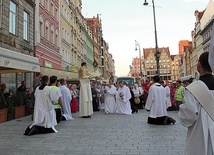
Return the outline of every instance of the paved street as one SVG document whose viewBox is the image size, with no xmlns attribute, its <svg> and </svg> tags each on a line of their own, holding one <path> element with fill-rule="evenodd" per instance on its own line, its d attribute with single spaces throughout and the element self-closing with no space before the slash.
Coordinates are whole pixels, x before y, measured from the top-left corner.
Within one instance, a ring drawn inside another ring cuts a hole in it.
<svg viewBox="0 0 214 155">
<path fill-rule="evenodd" d="M 179 123 L 177 116 L 177 112 L 168 112 L 168 115 L 173 117 L 177 121 L 175 125 L 161 126 L 149 125 L 146 123 L 148 112 L 144 110 L 140 110 L 138 114 L 134 114 L 130 116 L 124 115 L 111 114 L 107 115 L 102 112 L 95 112 L 92 118 L 87 119 L 78 117 L 78 113 L 73 114 L 74 120 L 61 122 L 57 127 L 58 133 L 40 135 L 26 136 L 23 135 L 25 128 L 31 123 L 30 116 L 0 124 L 0 155 L 24 155 L 26 154 L 31 155 L 37 154 L 58 155 L 66 154 L 77 155 L 120 155 L 173 155 L 184 155 L 184 148 L 186 133 L 186 129 Z"/>
</svg>

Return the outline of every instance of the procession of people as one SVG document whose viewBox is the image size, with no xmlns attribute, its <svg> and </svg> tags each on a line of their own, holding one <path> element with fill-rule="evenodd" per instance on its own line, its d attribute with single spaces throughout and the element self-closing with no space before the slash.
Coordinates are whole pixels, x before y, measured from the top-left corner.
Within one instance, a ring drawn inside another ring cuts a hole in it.
<svg viewBox="0 0 214 155">
<path fill-rule="evenodd" d="M 145 108 L 148 113 L 147 123 L 155 125 L 167 125 L 176 123 L 175 119 L 169 116 L 168 115 L 168 111 L 178 111 L 178 118 L 183 125 L 188 128 L 186 147 L 186 154 L 196 154 L 200 151 L 200 154 L 213 154 L 213 146 L 212 148 L 214 134 L 213 130 L 214 126 L 213 100 L 214 80 L 211 68 L 208 61 L 208 52 L 204 52 L 199 58 L 197 66 L 198 71 L 200 74 L 200 79 L 186 85 L 179 79 L 176 81 L 169 83 L 166 81 L 161 81 L 161 77 L 157 76 L 152 77 L 152 81 L 146 80 L 141 83 L 136 83 L 133 85 L 129 85 L 124 81 L 119 81 L 114 84 L 114 79 L 93 81 L 90 79 L 95 78 L 99 79 L 101 75 L 98 70 L 90 71 L 87 70 L 87 64 L 83 62 L 79 71 L 79 85 L 78 90 L 76 84 L 67 84 L 65 79 L 58 79 L 54 75 L 49 77 L 38 72 L 34 80 L 32 93 L 34 102 L 33 122 L 25 130 L 24 135 L 31 135 L 43 133 L 51 133 L 58 132 L 55 127 L 61 121 L 69 121 L 74 119 L 72 113 L 78 112 L 80 117 L 85 118 L 91 118 L 94 112 L 101 111 L 105 114 L 115 114 L 130 115 L 134 113 L 138 113 L 138 110 Z M 0 89 L 1 95 L 1 100 L 4 101 L 7 97 L 6 86 L 3 82 Z M 20 87 L 16 90 L 21 93 L 25 93 L 28 91 L 25 86 L 25 81 L 22 81 Z M 198 142 L 196 138 L 200 138 L 202 141 Z"/>
</svg>

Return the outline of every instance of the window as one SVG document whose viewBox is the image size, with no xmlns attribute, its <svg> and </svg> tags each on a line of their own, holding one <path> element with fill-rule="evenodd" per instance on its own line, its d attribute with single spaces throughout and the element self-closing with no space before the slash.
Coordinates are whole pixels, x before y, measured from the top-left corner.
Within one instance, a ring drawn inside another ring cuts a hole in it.
<svg viewBox="0 0 214 155">
<path fill-rule="evenodd" d="M 55 12 L 55 17 L 58 21 L 58 9 L 56 7 Z"/>
<path fill-rule="evenodd" d="M 51 13 L 54 17 L 54 7 L 52 2 L 51 5 Z"/>
<path fill-rule="evenodd" d="M 43 24 L 40 20 L 40 36 L 43 37 L 44 37 L 44 29 Z"/>
<path fill-rule="evenodd" d="M 49 40 L 49 29 L 46 25 L 46 39 Z"/>
<path fill-rule="evenodd" d="M 10 12 L 9 16 L 10 14 L 9 21 L 9 32 L 15 35 L 17 34 L 17 6 L 14 2 L 10 1 Z"/>
<path fill-rule="evenodd" d="M 46 0 L 46 8 L 49 12 L 49 0 Z"/>
<path fill-rule="evenodd" d="M 0 26 L 1 28 L 2 16 L 2 0 L 0 0 Z"/>
<path fill-rule="evenodd" d="M 29 40 L 29 14 L 28 13 L 24 11 L 23 17 L 24 15 L 23 22 L 23 39 L 25 40 Z"/>
<path fill-rule="evenodd" d="M 49 34 L 50 36 L 49 31 L 50 31 L 49 26 L 49 21 L 47 20 L 45 24 L 45 37 L 48 41 L 50 37 Z"/>
<path fill-rule="evenodd" d="M 53 42 L 53 38 L 54 36 L 53 31 L 51 31 L 51 34 L 50 39 L 51 43 L 55 43 Z"/>
</svg>

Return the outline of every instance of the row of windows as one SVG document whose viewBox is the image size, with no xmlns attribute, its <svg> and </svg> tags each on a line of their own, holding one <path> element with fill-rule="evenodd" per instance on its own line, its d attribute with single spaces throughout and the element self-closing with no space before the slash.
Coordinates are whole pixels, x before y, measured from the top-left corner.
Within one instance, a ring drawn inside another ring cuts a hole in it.
<svg viewBox="0 0 214 155">
<path fill-rule="evenodd" d="M 14 35 L 17 35 L 18 33 L 18 5 L 12 1 L 10 1 L 10 5 L 9 20 L 9 32 Z M 29 12 L 28 14 L 25 10 L 23 13 L 23 39 L 29 41 Z M 0 0 L 0 25 L 1 23 L 1 19 L 2 17 L 1 18 L 2 12 L 1 14 L 2 8 L 2 0 Z"/>
<path fill-rule="evenodd" d="M 45 38 L 52 43 L 57 45 L 58 47 L 59 45 L 58 30 L 57 28 L 56 30 L 52 24 L 50 28 L 49 23 L 47 20 L 44 25 L 44 22 L 40 20 L 40 36 Z"/>
<path fill-rule="evenodd" d="M 160 64 L 161 62 L 165 63 L 166 62 L 170 62 L 170 60 L 159 60 Z M 147 59 L 146 63 L 153 63 L 157 61 L 152 61 L 154 60 L 148 61 Z"/>
<path fill-rule="evenodd" d="M 70 42 L 70 35 L 71 34 L 67 33 L 66 29 L 62 28 L 62 38 L 65 39 L 69 44 Z"/>
<path fill-rule="evenodd" d="M 48 12 L 54 17 L 58 20 L 59 19 L 58 12 L 58 8 L 55 8 L 53 1 L 52 3 L 51 0 L 40 0 L 40 4 L 45 7 Z"/>
<path fill-rule="evenodd" d="M 212 29 L 212 27 L 210 30 L 206 32 L 203 36 L 203 41 L 207 40 L 211 35 Z"/>
</svg>

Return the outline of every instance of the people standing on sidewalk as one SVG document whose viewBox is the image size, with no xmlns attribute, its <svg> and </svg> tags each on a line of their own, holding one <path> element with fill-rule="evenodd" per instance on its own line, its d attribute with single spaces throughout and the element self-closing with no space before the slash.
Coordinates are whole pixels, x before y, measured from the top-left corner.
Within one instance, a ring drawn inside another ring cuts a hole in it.
<svg viewBox="0 0 214 155">
<path fill-rule="evenodd" d="M 100 104 L 99 108 L 100 110 L 104 110 L 105 108 L 105 100 L 106 96 L 105 98 L 106 95 L 105 91 L 106 93 L 106 88 L 107 82 L 105 81 L 103 81 L 101 85 L 100 94 Z"/>
<path fill-rule="evenodd" d="M 26 86 L 26 82 L 24 81 L 22 81 L 20 86 L 18 87 L 17 92 L 21 92 L 21 93 L 25 94 L 27 89 Z"/>
<path fill-rule="evenodd" d="M 179 110 L 179 106 L 183 103 L 183 90 L 184 88 L 181 83 L 181 80 L 177 80 L 176 83 L 176 88 L 175 97 L 177 110 Z"/>
<path fill-rule="evenodd" d="M 145 83 L 143 84 L 144 96 L 144 104 L 146 104 L 147 98 L 148 97 L 149 89 L 151 86 L 151 84 L 148 78 L 147 78 Z"/>
<path fill-rule="evenodd" d="M 174 82 L 172 83 L 171 83 L 169 87 L 170 89 L 170 98 L 172 106 L 168 108 L 168 111 L 175 111 L 177 108 L 175 98 L 176 86 Z"/>
<path fill-rule="evenodd" d="M 140 102 L 141 103 L 137 104 L 137 108 L 140 109 L 144 109 L 145 108 L 144 97 L 144 91 L 142 87 L 142 86 L 141 82 L 140 85 L 139 83 L 137 88 L 139 92 L 139 96 Z"/>
<path fill-rule="evenodd" d="M 131 101 L 131 105 L 132 113 L 136 113 L 134 112 L 138 113 L 138 106 L 140 103 L 141 102 L 140 97 L 140 92 L 138 88 L 138 85 L 135 85 L 131 88 L 131 92 L 132 96 L 130 103 Z"/>
<path fill-rule="evenodd" d="M 36 88 L 35 93 L 35 99 L 34 112 L 33 121 L 32 125 L 28 126 L 26 130 L 25 131 L 24 135 L 28 135 L 28 136 L 41 133 L 48 133 L 57 132 L 57 130 L 55 128 L 56 124 L 57 126 L 56 115 L 53 104 L 57 102 L 59 98 L 55 91 L 48 86 L 49 79 L 48 76 L 43 76 L 42 79 L 42 84 L 38 87 Z"/>
<path fill-rule="evenodd" d="M 166 93 L 165 89 L 160 83 L 160 77 L 158 76 L 154 76 L 153 79 L 153 85 L 150 87 L 148 96 L 145 108 L 150 112 L 147 123 L 150 124 L 161 125 L 165 125 L 173 123 L 173 125 L 176 121 L 172 118 L 167 116 L 166 99 Z"/>
<path fill-rule="evenodd" d="M 65 79 L 60 79 L 60 82 L 61 86 L 59 87 L 62 95 L 62 105 L 64 112 L 62 115 L 62 119 L 65 120 L 73 120 L 73 118 L 71 112 L 71 108 L 70 104 L 72 99 L 71 94 L 69 89 L 67 88 Z"/>
<path fill-rule="evenodd" d="M 172 106 L 170 96 L 170 89 L 168 85 L 163 82 L 165 81 L 161 81 L 160 84 L 165 88 L 166 94 L 166 103 L 167 109 Z"/>
<path fill-rule="evenodd" d="M 214 79 L 211 68 L 208 62 L 209 53 L 205 52 L 200 55 L 197 65 L 197 69 L 200 74 L 199 80 L 194 82 L 188 86 L 186 88 L 184 92 L 183 104 L 180 105 L 180 108 L 178 113 L 178 117 L 183 126 L 188 127 L 186 142 L 186 147 L 185 151 L 186 155 L 214 155 L 214 113 L 213 115 L 214 108 L 213 103 L 214 105 Z"/>
<path fill-rule="evenodd" d="M 76 91 L 76 86 L 77 85 L 73 84 L 70 86 L 71 90 L 70 88 L 72 100 L 71 101 L 71 112 L 76 113 L 78 110 L 78 106 L 77 99 L 78 95 Z"/>
<path fill-rule="evenodd" d="M 61 121 L 63 112 L 62 99 L 61 100 L 62 96 L 59 86 L 58 88 L 56 85 L 57 81 L 57 77 L 55 76 L 51 76 L 50 79 L 50 84 L 49 84 L 52 90 L 55 91 L 59 98 L 58 101 L 59 102 L 53 103 L 56 114 L 56 119 L 58 124 L 60 121 Z"/>
<path fill-rule="evenodd" d="M 112 81 L 110 78 L 109 83 L 106 87 L 105 98 L 105 113 L 107 114 L 111 113 L 115 113 L 116 111 L 116 106 L 117 108 L 116 104 L 116 100 L 115 98 L 116 92 L 116 88 L 113 83 L 113 79 Z"/>
<path fill-rule="evenodd" d="M 125 85 L 123 81 L 119 81 L 119 87 L 118 92 L 116 98 L 118 99 L 118 103 L 116 113 L 121 114 L 125 114 L 129 115 L 132 114 L 131 105 L 129 100 L 131 99 L 131 94 L 129 88 L 126 86 Z"/>
<path fill-rule="evenodd" d="M 93 82 L 91 82 L 91 87 L 92 97 L 93 111 L 99 111 L 99 105 L 98 98 L 98 94 L 96 90 L 95 85 L 94 86 Z"/>
</svg>

